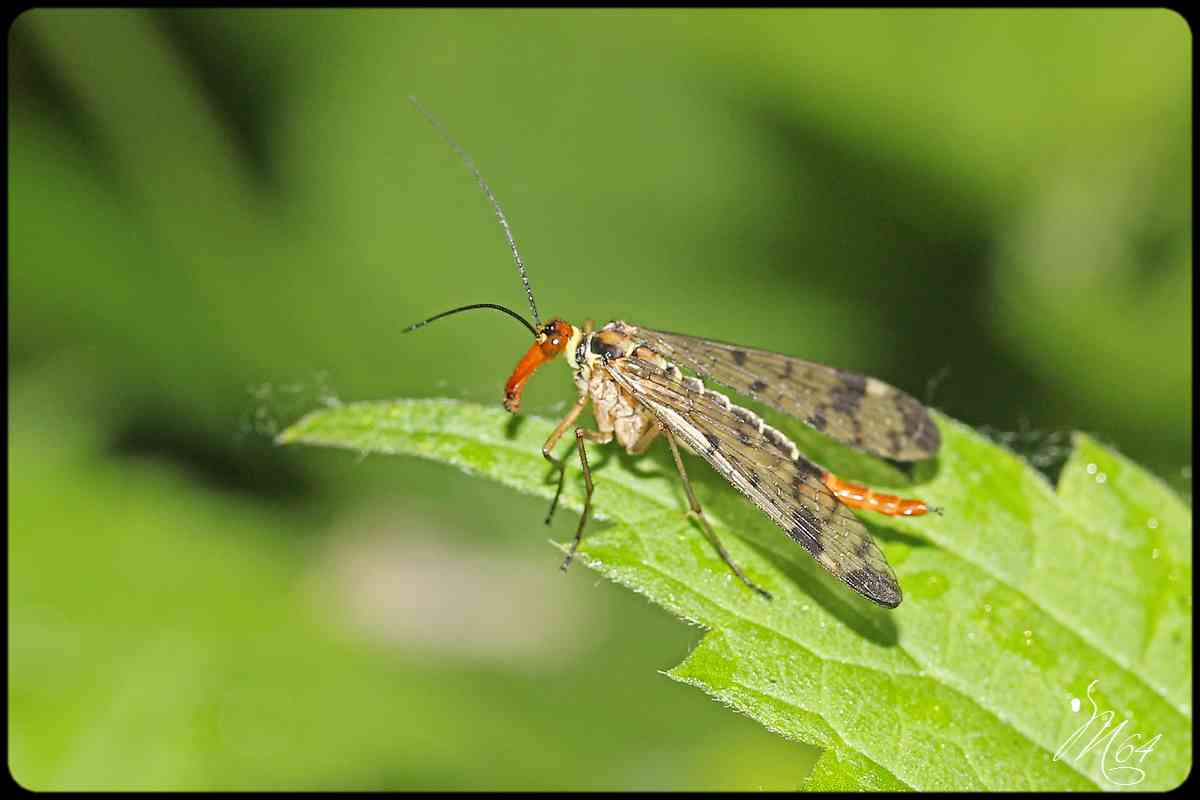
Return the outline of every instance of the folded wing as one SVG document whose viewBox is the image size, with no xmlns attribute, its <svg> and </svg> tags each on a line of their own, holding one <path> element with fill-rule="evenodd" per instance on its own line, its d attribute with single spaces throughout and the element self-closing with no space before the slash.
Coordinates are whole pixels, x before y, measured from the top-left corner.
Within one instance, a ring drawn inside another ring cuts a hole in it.
<svg viewBox="0 0 1200 800">
<path fill-rule="evenodd" d="M 763 511 L 792 538 L 799 542 L 824 568 L 874 603 L 895 608 L 901 602 L 901 591 L 893 571 L 862 522 L 821 483 L 822 470 L 799 456 L 794 445 L 751 412 L 731 404 L 725 396 L 705 389 L 699 381 L 633 356 L 609 363 L 604 368 L 622 388 L 653 411 L 658 419 L 686 446 L 707 460 L 712 467 Z"/>
</svg>

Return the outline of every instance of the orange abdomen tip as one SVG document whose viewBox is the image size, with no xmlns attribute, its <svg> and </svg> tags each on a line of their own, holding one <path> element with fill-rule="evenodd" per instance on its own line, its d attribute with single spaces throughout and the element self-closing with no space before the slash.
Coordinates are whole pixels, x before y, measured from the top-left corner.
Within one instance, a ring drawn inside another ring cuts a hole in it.
<svg viewBox="0 0 1200 800">
<path fill-rule="evenodd" d="M 839 500 L 848 506 L 870 510 L 890 516 L 922 516 L 931 510 L 924 500 L 916 499 L 907 499 L 894 495 L 877 493 L 864 486 L 844 481 L 831 473 L 825 472 L 822 477 L 822 481 L 834 494 Z"/>
</svg>

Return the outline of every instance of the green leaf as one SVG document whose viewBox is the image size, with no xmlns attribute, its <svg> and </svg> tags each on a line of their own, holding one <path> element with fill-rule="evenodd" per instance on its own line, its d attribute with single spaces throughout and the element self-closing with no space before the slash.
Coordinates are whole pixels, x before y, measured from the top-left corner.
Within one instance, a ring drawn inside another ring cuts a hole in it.
<svg viewBox="0 0 1200 800">
<path fill-rule="evenodd" d="M 1077 436 L 1057 491 L 1030 465 L 967 427 L 938 414 L 944 445 L 936 461 L 919 466 L 912 486 L 894 469 L 782 420 L 801 448 L 846 478 L 869 479 L 944 507 L 945 515 L 903 520 L 864 515 L 899 576 L 906 598 L 895 612 L 876 607 L 827 574 L 750 504 L 698 461 L 689 470 L 707 514 L 736 561 L 776 598 L 769 603 L 738 584 L 687 516 L 683 493 L 664 447 L 635 460 L 616 448 L 592 448 L 595 517 L 580 551 L 584 563 L 708 630 L 691 654 L 670 672 L 782 735 L 826 749 L 807 785 L 814 789 L 1047 790 L 1118 788 L 1140 776 L 1135 788 L 1163 790 L 1181 784 L 1191 766 L 1191 521 L 1188 509 L 1161 482 L 1085 436 Z M 348 448 L 365 453 L 402 453 L 438 460 L 548 499 L 555 485 L 539 450 L 553 422 L 445 399 L 335 406 L 311 413 L 281 434 L 278 440 Z M 1114 716 L 1106 737 L 1087 747 L 1105 723 L 1098 719 L 1056 757 L 1056 753 L 1090 717 L 1093 703 Z M 562 505 L 581 510 L 582 482 L 578 470 L 569 473 Z"/>
</svg>

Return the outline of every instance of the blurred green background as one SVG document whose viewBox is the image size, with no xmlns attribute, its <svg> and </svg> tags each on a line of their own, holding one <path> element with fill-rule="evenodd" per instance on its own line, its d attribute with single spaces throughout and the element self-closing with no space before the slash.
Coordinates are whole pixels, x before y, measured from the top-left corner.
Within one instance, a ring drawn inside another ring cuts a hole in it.
<svg viewBox="0 0 1200 800">
<path fill-rule="evenodd" d="M 499 229 L 468 172 L 404 97 L 417 94 L 476 158 L 511 217 L 544 316 L 628 320 L 785 351 L 894 382 L 967 423 L 1013 433 L 1037 457 L 1062 429 L 1086 429 L 1151 468 L 1191 501 L 1191 31 L 1168 11 L 827 12 L 35 11 L 20 16 L 9 33 L 9 688 L 9 768 L 24 786 L 43 788 L 790 788 L 802 782 L 815 756 L 658 674 L 686 654 L 699 632 L 579 567 L 562 576 L 547 537 L 570 537 L 573 513 L 542 527 L 543 503 L 419 461 L 270 446 L 270 433 L 322 401 L 445 395 L 496 404 L 527 335 L 497 315 L 466 315 L 401 338 L 406 323 L 464 302 L 525 303 Z M 551 416 L 574 396 L 566 370 L 550 368 L 530 383 L 524 410 Z"/>
</svg>

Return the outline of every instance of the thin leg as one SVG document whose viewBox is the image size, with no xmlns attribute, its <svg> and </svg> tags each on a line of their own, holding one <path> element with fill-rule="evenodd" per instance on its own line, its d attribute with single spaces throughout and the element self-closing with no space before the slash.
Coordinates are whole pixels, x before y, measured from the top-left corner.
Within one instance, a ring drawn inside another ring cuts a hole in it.
<svg viewBox="0 0 1200 800">
<path fill-rule="evenodd" d="M 565 478 L 565 459 L 559 459 L 553 456 L 553 450 L 567 428 L 574 423 L 587 403 L 587 395 L 581 395 L 574 406 L 559 423 L 547 439 L 542 450 L 543 456 L 560 472 L 556 492 L 546 517 L 545 524 L 549 525 L 561 495 Z"/>
<path fill-rule="evenodd" d="M 575 422 L 586 404 L 588 397 L 586 393 L 580 396 L 575 405 L 558 425 L 547 439 L 542 451 L 545 458 L 559 470 L 559 478 L 555 495 L 544 521 L 546 525 L 550 524 L 560 498 L 565 479 L 565 459 L 557 459 L 552 454 L 553 449 L 567 428 Z M 593 331 L 593 323 L 592 319 L 586 319 L 582 329 L 584 337 Z"/>
<path fill-rule="evenodd" d="M 738 578 L 748 587 L 769 600 L 773 599 L 771 594 L 754 583 L 745 575 L 739 566 L 735 563 L 713 531 L 702 510 L 695 496 L 688 477 L 673 434 L 668 430 L 664 430 L 689 501 L 691 514 L 699 520 L 706 536 L 724 561 Z"/>
<path fill-rule="evenodd" d="M 573 543 L 562 565 L 564 571 L 568 568 L 574 557 L 581 541 L 584 529 L 589 517 L 592 496 L 594 489 L 584 444 L 585 440 L 601 444 L 610 442 L 613 437 L 613 432 L 603 433 L 576 427 L 575 433 L 578 451 L 586 487 L 586 494 L 584 507 Z"/>
</svg>

